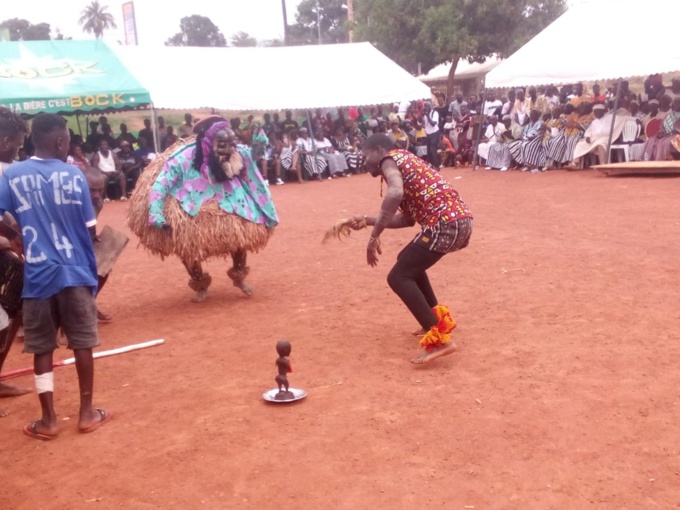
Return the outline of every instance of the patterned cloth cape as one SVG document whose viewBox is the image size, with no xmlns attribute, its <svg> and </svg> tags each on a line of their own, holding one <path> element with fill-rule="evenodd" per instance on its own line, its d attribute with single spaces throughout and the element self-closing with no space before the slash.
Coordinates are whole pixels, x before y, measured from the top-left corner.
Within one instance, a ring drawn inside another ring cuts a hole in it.
<svg viewBox="0 0 680 510">
<path fill-rule="evenodd" d="M 191 216 L 196 216 L 203 205 L 213 201 L 219 205 L 220 209 L 228 213 L 237 215 L 251 222 L 272 227 L 278 225 L 278 217 L 269 191 L 252 157 L 248 147 L 238 145 L 237 149 L 243 160 L 244 168 L 238 175 L 221 183 L 214 181 L 208 172 L 203 173 L 192 166 L 197 144 L 193 142 L 181 148 L 171 155 L 152 187 L 149 200 L 149 224 L 157 228 L 167 223 L 163 213 L 165 196 L 170 195 L 180 203 L 184 211 Z"/>
</svg>

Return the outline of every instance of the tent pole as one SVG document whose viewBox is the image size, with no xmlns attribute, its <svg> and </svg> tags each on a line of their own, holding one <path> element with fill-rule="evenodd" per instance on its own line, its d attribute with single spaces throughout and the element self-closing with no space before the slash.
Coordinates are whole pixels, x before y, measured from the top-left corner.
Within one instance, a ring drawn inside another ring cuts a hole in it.
<svg viewBox="0 0 680 510">
<path fill-rule="evenodd" d="M 77 125 L 79 134 L 82 138 L 82 131 L 81 127 L 79 114 L 76 114 Z"/>
<path fill-rule="evenodd" d="M 614 107 L 613 111 L 611 124 L 607 147 L 606 154 L 606 164 L 610 163 L 611 156 L 610 152 L 612 143 L 613 134 L 615 126 L 616 116 L 620 100 L 622 79 L 620 77 L 617 83 L 617 87 Z"/>
<path fill-rule="evenodd" d="M 151 105 L 152 113 L 152 129 L 154 140 L 154 146 L 155 144 L 154 151 L 156 153 L 160 153 L 160 142 L 158 130 L 157 125 L 157 113 L 154 105 L 152 101 Z"/>
<path fill-rule="evenodd" d="M 478 147 L 481 141 L 482 134 L 482 130 L 483 122 L 485 118 L 484 113 L 487 95 L 485 85 L 485 80 L 482 80 L 482 92 L 484 95 L 484 100 L 481 105 L 481 110 L 479 113 L 479 125 L 478 134 L 474 150 L 473 165 L 473 171 L 477 170 L 477 167 L 479 158 L 478 151 Z"/>
<path fill-rule="evenodd" d="M 312 142 L 314 149 L 316 145 L 314 134 L 314 131 L 312 125 L 311 119 L 310 117 L 309 110 L 306 110 L 306 114 L 308 125 L 310 135 L 312 138 Z M 313 161 L 314 169 L 318 172 L 317 160 L 316 155 L 316 150 L 314 150 L 313 159 Z M 319 180 L 321 180 L 321 175 L 319 175 Z"/>
</svg>

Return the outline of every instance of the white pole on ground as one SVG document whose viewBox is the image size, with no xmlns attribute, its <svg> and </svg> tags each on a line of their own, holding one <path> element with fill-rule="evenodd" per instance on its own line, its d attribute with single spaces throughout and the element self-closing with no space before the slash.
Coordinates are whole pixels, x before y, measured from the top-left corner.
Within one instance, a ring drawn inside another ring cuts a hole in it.
<svg viewBox="0 0 680 510">
<path fill-rule="evenodd" d="M 164 338 L 114 349 L 94 353 L 93 357 L 94 359 L 116 355 L 147 348 L 163 344 L 165 342 Z M 18 369 L 10 372 L 0 374 L 0 380 L 27 374 L 33 373 L 34 367 L 27 367 L 22 369 Z M 53 363 L 53 368 L 74 364 L 76 359 L 72 357 Z"/>
</svg>

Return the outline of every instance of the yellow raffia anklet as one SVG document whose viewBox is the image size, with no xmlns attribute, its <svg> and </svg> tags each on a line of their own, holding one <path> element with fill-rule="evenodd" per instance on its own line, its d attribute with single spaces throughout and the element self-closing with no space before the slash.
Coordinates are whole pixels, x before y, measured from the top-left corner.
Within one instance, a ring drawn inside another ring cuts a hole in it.
<svg viewBox="0 0 680 510">
<path fill-rule="evenodd" d="M 429 352 L 448 343 L 451 341 L 451 333 L 456 326 L 455 320 L 451 317 L 449 308 L 443 305 L 438 305 L 432 309 L 438 319 L 438 323 L 431 328 L 420 340 L 420 346 Z"/>
</svg>

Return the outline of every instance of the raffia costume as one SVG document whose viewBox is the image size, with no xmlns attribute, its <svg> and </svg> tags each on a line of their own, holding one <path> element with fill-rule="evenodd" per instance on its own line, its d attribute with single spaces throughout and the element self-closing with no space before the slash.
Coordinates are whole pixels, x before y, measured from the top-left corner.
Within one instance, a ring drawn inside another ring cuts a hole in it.
<svg viewBox="0 0 680 510">
<path fill-rule="evenodd" d="M 257 252 L 264 248 L 278 223 L 278 217 L 268 189 L 252 157 L 249 147 L 234 144 L 229 137 L 233 136 L 226 122 L 221 120 L 204 127 L 195 141 L 179 143 L 171 147 L 150 164 L 140 177 L 130 201 L 128 224 L 145 248 L 162 259 L 171 255 L 179 257 L 190 275 L 189 285 L 196 293 L 195 301 L 204 299 L 212 280 L 208 273 L 203 272 L 202 263 L 212 258 L 232 258 L 233 266 L 227 273 L 237 287 L 250 295 L 250 290 L 244 283 L 249 271 L 247 264 L 247 252 Z"/>
</svg>

